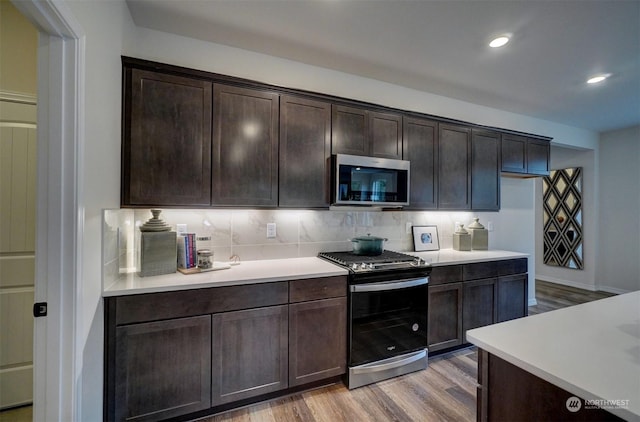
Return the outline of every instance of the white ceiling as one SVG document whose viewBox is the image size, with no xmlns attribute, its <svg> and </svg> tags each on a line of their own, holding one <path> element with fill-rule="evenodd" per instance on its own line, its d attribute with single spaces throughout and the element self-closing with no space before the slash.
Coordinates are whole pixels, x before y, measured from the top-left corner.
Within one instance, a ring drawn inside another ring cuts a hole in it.
<svg viewBox="0 0 640 422">
<path fill-rule="evenodd" d="M 461 100 L 600 132 L 640 124 L 640 0 L 527 0 L 207 0 L 126 0 L 136 25 L 258 52 L 359 75 Z M 502 33 L 513 33 L 512 41 L 501 49 L 491 49 L 486 45 L 493 36 Z M 586 85 L 586 78 L 601 72 L 613 74 L 608 81 L 598 86 Z"/>
</svg>

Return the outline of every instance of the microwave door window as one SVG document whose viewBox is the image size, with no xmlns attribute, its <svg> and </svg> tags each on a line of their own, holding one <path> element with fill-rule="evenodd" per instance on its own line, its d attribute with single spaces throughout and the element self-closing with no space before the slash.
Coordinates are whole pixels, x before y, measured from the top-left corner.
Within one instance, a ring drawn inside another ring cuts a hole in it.
<svg viewBox="0 0 640 422">
<path fill-rule="evenodd" d="M 406 179 L 403 184 L 401 178 L 406 178 L 406 172 L 367 167 L 346 165 L 341 165 L 339 173 L 338 196 L 341 201 L 366 202 L 394 202 L 400 200 L 406 200 L 405 196 L 398 193 L 400 189 L 406 188 Z"/>
</svg>

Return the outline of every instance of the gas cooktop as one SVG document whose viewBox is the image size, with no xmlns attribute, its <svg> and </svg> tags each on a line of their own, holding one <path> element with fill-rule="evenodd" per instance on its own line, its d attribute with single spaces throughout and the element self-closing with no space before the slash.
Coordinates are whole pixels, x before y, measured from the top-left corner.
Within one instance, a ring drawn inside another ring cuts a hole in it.
<svg viewBox="0 0 640 422">
<path fill-rule="evenodd" d="M 357 255 L 351 252 L 323 252 L 319 253 L 319 257 L 346 268 L 353 272 L 366 272 L 396 269 L 423 268 L 431 266 L 423 260 L 417 257 L 401 253 L 388 250 L 384 250 L 382 254 L 373 256 L 361 255 Z"/>
</svg>

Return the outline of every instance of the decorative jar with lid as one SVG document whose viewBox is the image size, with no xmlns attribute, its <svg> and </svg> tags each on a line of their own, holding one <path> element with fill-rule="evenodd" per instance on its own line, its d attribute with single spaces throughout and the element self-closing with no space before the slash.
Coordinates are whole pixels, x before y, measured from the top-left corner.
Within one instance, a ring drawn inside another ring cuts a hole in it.
<svg viewBox="0 0 640 422">
<path fill-rule="evenodd" d="M 479 223 L 479 218 L 475 217 L 477 218 L 473 218 L 473 222 L 468 226 L 471 236 L 471 244 L 473 250 L 488 250 L 488 232 L 483 225 Z"/>
<path fill-rule="evenodd" d="M 453 249 L 460 251 L 471 251 L 471 236 L 465 228 L 464 230 L 464 225 L 460 224 L 457 228 L 453 236 Z"/>
</svg>

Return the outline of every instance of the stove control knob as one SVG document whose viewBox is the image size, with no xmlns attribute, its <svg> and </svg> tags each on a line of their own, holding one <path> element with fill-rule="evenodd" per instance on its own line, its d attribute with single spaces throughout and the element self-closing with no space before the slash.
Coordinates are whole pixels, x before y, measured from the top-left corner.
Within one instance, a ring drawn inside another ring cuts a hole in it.
<svg viewBox="0 0 640 422">
<path fill-rule="evenodd" d="M 366 270 L 367 268 L 367 264 L 363 262 L 360 266 L 362 270 Z"/>
<path fill-rule="evenodd" d="M 357 263 L 353 263 L 351 266 L 352 269 L 354 270 L 358 270 L 359 267 Z"/>
<path fill-rule="evenodd" d="M 368 265 L 368 269 L 372 270 L 375 269 L 375 265 L 373 263 L 369 263 Z"/>
</svg>

